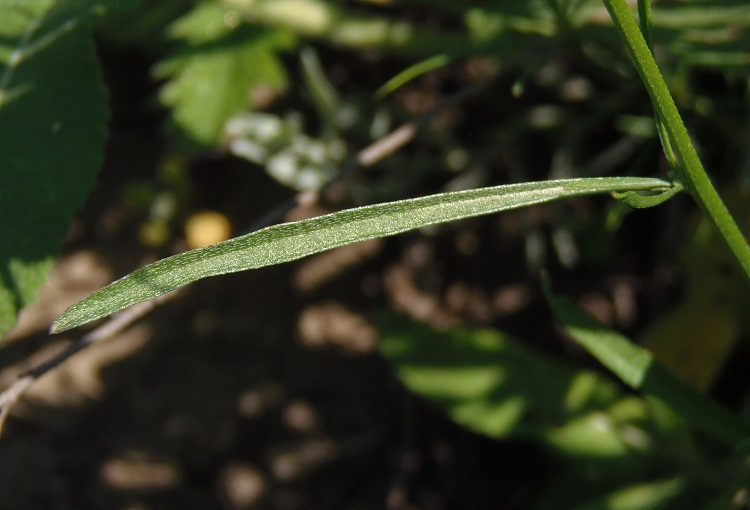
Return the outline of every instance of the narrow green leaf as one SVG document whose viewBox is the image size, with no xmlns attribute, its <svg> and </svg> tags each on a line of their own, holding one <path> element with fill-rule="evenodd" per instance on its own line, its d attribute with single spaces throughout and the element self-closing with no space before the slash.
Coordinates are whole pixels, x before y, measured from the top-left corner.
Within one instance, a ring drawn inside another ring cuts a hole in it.
<svg viewBox="0 0 750 510">
<path fill-rule="evenodd" d="M 663 120 L 659 115 L 659 113 L 656 109 L 654 112 L 657 129 L 666 159 L 670 167 L 673 174 L 683 180 L 681 167 L 672 147 L 666 127 Z M 651 7 L 650 0 L 638 0 L 638 5 L 639 21 L 641 32 L 651 54 L 654 54 L 653 38 L 651 31 L 652 20 L 651 19 Z M 636 196 L 632 204 L 629 197 L 624 197 L 624 201 L 633 207 L 640 208 L 651 207 L 650 201 L 642 201 Z M 661 203 L 661 201 L 657 201 L 654 205 Z M 665 197 L 665 200 L 671 197 Z"/>
<path fill-rule="evenodd" d="M 746 0 L 715 0 L 709 3 L 695 2 L 653 2 L 653 28 L 660 45 L 679 60 L 679 67 L 692 66 L 712 67 L 727 74 L 746 78 L 750 73 L 750 47 L 746 35 L 750 25 L 750 12 Z"/>
<path fill-rule="evenodd" d="M 666 191 L 655 194 L 645 194 L 633 191 L 621 192 L 613 192 L 612 197 L 634 208 L 649 208 L 660 204 L 668 200 L 683 190 L 683 186 L 679 183 L 676 182 L 673 187 Z"/>
<path fill-rule="evenodd" d="M 3 230 L 0 240 L 0 336 L 14 325 L 18 311 L 33 301 L 47 274 L 75 210 L 82 206 L 103 160 L 103 150 L 106 138 L 107 98 L 92 39 L 90 23 L 92 12 L 101 2 L 56 2 L 41 0 L 0 0 L 0 139 L 0 220 Z"/>
<path fill-rule="evenodd" d="M 428 72 L 446 65 L 451 62 L 451 57 L 446 54 L 440 54 L 428 58 L 410 66 L 393 77 L 375 91 L 375 97 L 381 99 L 398 89 L 405 84 Z"/>
<path fill-rule="evenodd" d="M 83 299 L 69 308 L 53 325 L 52 332 L 60 332 L 108 315 L 134 304 L 148 300 L 202 278 L 283 263 L 336 247 L 373 238 L 389 236 L 430 225 L 512 209 L 568 197 L 624 191 L 666 191 L 672 186 L 669 182 L 653 178 L 613 177 L 609 178 L 586 178 L 516 184 L 447 193 L 356 208 L 302 221 L 277 225 L 214 245 L 170 257 L 140 269 Z"/>
<path fill-rule="evenodd" d="M 321 116 L 323 121 L 326 125 L 325 130 L 333 130 L 335 126 L 334 118 L 337 109 L 340 105 L 340 99 L 336 90 L 328 79 L 326 75 L 319 57 L 313 48 L 308 46 L 304 48 L 300 51 L 300 59 L 302 76 L 316 108 Z"/>
<path fill-rule="evenodd" d="M 653 39 L 651 33 L 651 27 L 652 23 L 651 18 L 651 9 L 650 0 L 638 0 L 638 9 L 640 29 L 650 51 L 653 55 Z"/>
<path fill-rule="evenodd" d="M 656 361 L 650 352 L 638 346 L 622 335 L 597 322 L 566 298 L 552 295 L 549 282 L 545 277 L 543 281 L 545 295 L 554 314 L 563 325 L 568 335 L 583 347 L 595 358 L 630 387 L 648 396 L 659 398 L 669 405 L 687 422 L 718 440 L 731 446 L 735 446 L 750 435 L 750 430 L 736 416 L 676 378 Z"/>
</svg>

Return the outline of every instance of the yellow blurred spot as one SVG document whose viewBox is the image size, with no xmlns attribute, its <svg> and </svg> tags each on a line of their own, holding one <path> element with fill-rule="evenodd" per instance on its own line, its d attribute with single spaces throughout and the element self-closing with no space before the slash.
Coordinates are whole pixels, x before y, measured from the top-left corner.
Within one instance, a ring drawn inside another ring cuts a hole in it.
<svg viewBox="0 0 750 510">
<path fill-rule="evenodd" d="M 210 211 L 206 211 L 193 214 L 187 220 L 184 227 L 187 244 L 192 249 L 207 246 L 231 238 L 231 225 L 228 219 L 221 213 Z"/>
<path fill-rule="evenodd" d="M 736 341 L 738 334 L 737 327 L 728 310 L 695 300 L 690 300 L 682 303 L 671 312 L 662 317 L 648 329 L 642 341 L 643 346 L 651 350 L 659 361 L 684 381 L 701 391 L 707 391 L 720 372 Z"/>
<path fill-rule="evenodd" d="M 138 239 L 143 245 L 154 248 L 161 247 L 169 240 L 170 232 L 167 222 L 159 220 L 148 220 L 139 227 L 138 234 Z"/>
<path fill-rule="evenodd" d="M 707 391 L 720 374 L 737 341 L 745 336 L 748 330 L 747 310 L 750 297 L 737 265 L 733 261 L 730 253 L 719 239 L 717 231 L 707 217 L 703 217 L 693 226 L 693 232 L 681 250 L 685 277 L 685 290 L 681 301 L 669 312 L 663 315 L 647 328 L 642 339 L 643 345 L 654 353 L 657 359 L 685 381 L 700 390 Z M 750 195 L 739 185 L 721 192 L 735 218 L 750 218 Z M 739 223 L 746 236 L 750 231 L 750 223 Z"/>
</svg>

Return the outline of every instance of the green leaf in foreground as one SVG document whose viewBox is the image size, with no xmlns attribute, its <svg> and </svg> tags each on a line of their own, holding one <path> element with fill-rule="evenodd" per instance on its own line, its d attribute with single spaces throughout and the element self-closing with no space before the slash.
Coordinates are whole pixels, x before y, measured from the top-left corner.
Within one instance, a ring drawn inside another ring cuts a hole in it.
<svg viewBox="0 0 750 510">
<path fill-rule="evenodd" d="M 360 241 L 393 235 L 433 224 L 447 222 L 571 197 L 620 191 L 666 191 L 672 186 L 669 182 L 654 178 L 613 177 L 609 178 L 586 178 L 516 184 L 447 193 L 356 208 L 297 222 L 277 225 L 220 243 L 167 258 L 140 269 L 79 301 L 68 309 L 53 325 L 51 332 L 60 332 L 111 314 L 134 304 L 148 300 L 202 278 L 273 265 L 298 259 L 316 253 Z"/>
<path fill-rule="evenodd" d="M 3 230 L 0 240 L 0 336 L 12 327 L 21 308 L 32 302 L 46 277 L 75 210 L 82 205 L 101 165 L 106 137 L 107 98 L 91 35 L 90 19 L 93 8 L 101 2 L 57 2 L 38 0 L 18 1 L 0 0 L 0 138 L 0 220 Z"/>
<path fill-rule="evenodd" d="M 545 294 L 552 310 L 569 335 L 595 358 L 630 387 L 648 396 L 655 397 L 669 405 L 688 423 L 727 445 L 734 447 L 744 439 L 750 436 L 750 430 L 738 418 L 722 407 L 679 380 L 655 360 L 651 353 L 635 344 L 619 333 L 606 327 L 589 316 L 568 299 L 552 294 L 548 281 L 544 279 Z"/>
</svg>

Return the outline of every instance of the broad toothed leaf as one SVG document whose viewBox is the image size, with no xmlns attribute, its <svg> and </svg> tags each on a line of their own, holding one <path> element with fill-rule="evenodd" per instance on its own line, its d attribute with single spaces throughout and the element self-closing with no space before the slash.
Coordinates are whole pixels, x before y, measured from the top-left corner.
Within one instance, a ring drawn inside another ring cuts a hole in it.
<svg viewBox="0 0 750 510">
<path fill-rule="evenodd" d="M 46 277 L 75 210 L 82 206 L 103 160 L 103 149 L 106 137 L 107 97 L 92 41 L 90 22 L 91 14 L 100 2 L 56 2 L 40 0 L 0 0 L 0 141 L 0 221 L 3 231 L 0 241 L 0 335 L 12 327 L 21 308 L 32 302 Z"/>
<path fill-rule="evenodd" d="M 155 73 L 158 78 L 170 78 L 160 92 L 160 100 L 172 110 L 172 126 L 189 149 L 210 149 L 217 145 L 227 120 L 250 106 L 251 88 L 261 84 L 277 90 L 284 87 L 286 80 L 285 72 L 276 55 L 276 51 L 289 47 L 293 38 L 282 31 L 234 24 L 226 10 L 215 4 L 201 4 L 171 26 L 171 36 L 180 42 L 172 56 L 157 65 Z"/>
</svg>

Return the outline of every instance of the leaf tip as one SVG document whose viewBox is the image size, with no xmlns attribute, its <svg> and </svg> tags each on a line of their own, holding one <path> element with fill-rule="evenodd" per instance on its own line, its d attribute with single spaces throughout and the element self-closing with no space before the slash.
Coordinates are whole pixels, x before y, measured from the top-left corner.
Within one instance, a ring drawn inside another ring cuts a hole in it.
<svg viewBox="0 0 750 510">
<path fill-rule="evenodd" d="M 66 309 L 52 324 L 49 330 L 49 334 L 58 334 L 77 327 L 90 321 L 80 315 L 77 305 L 81 302 L 79 301 Z"/>
<path fill-rule="evenodd" d="M 49 329 L 49 334 L 54 335 L 52 334 L 57 334 L 61 333 L 70 329 L 75 326 L 68 325 L 62 320 L 64 315 L 59 318 L 55 320 Z"/>
</svg>

